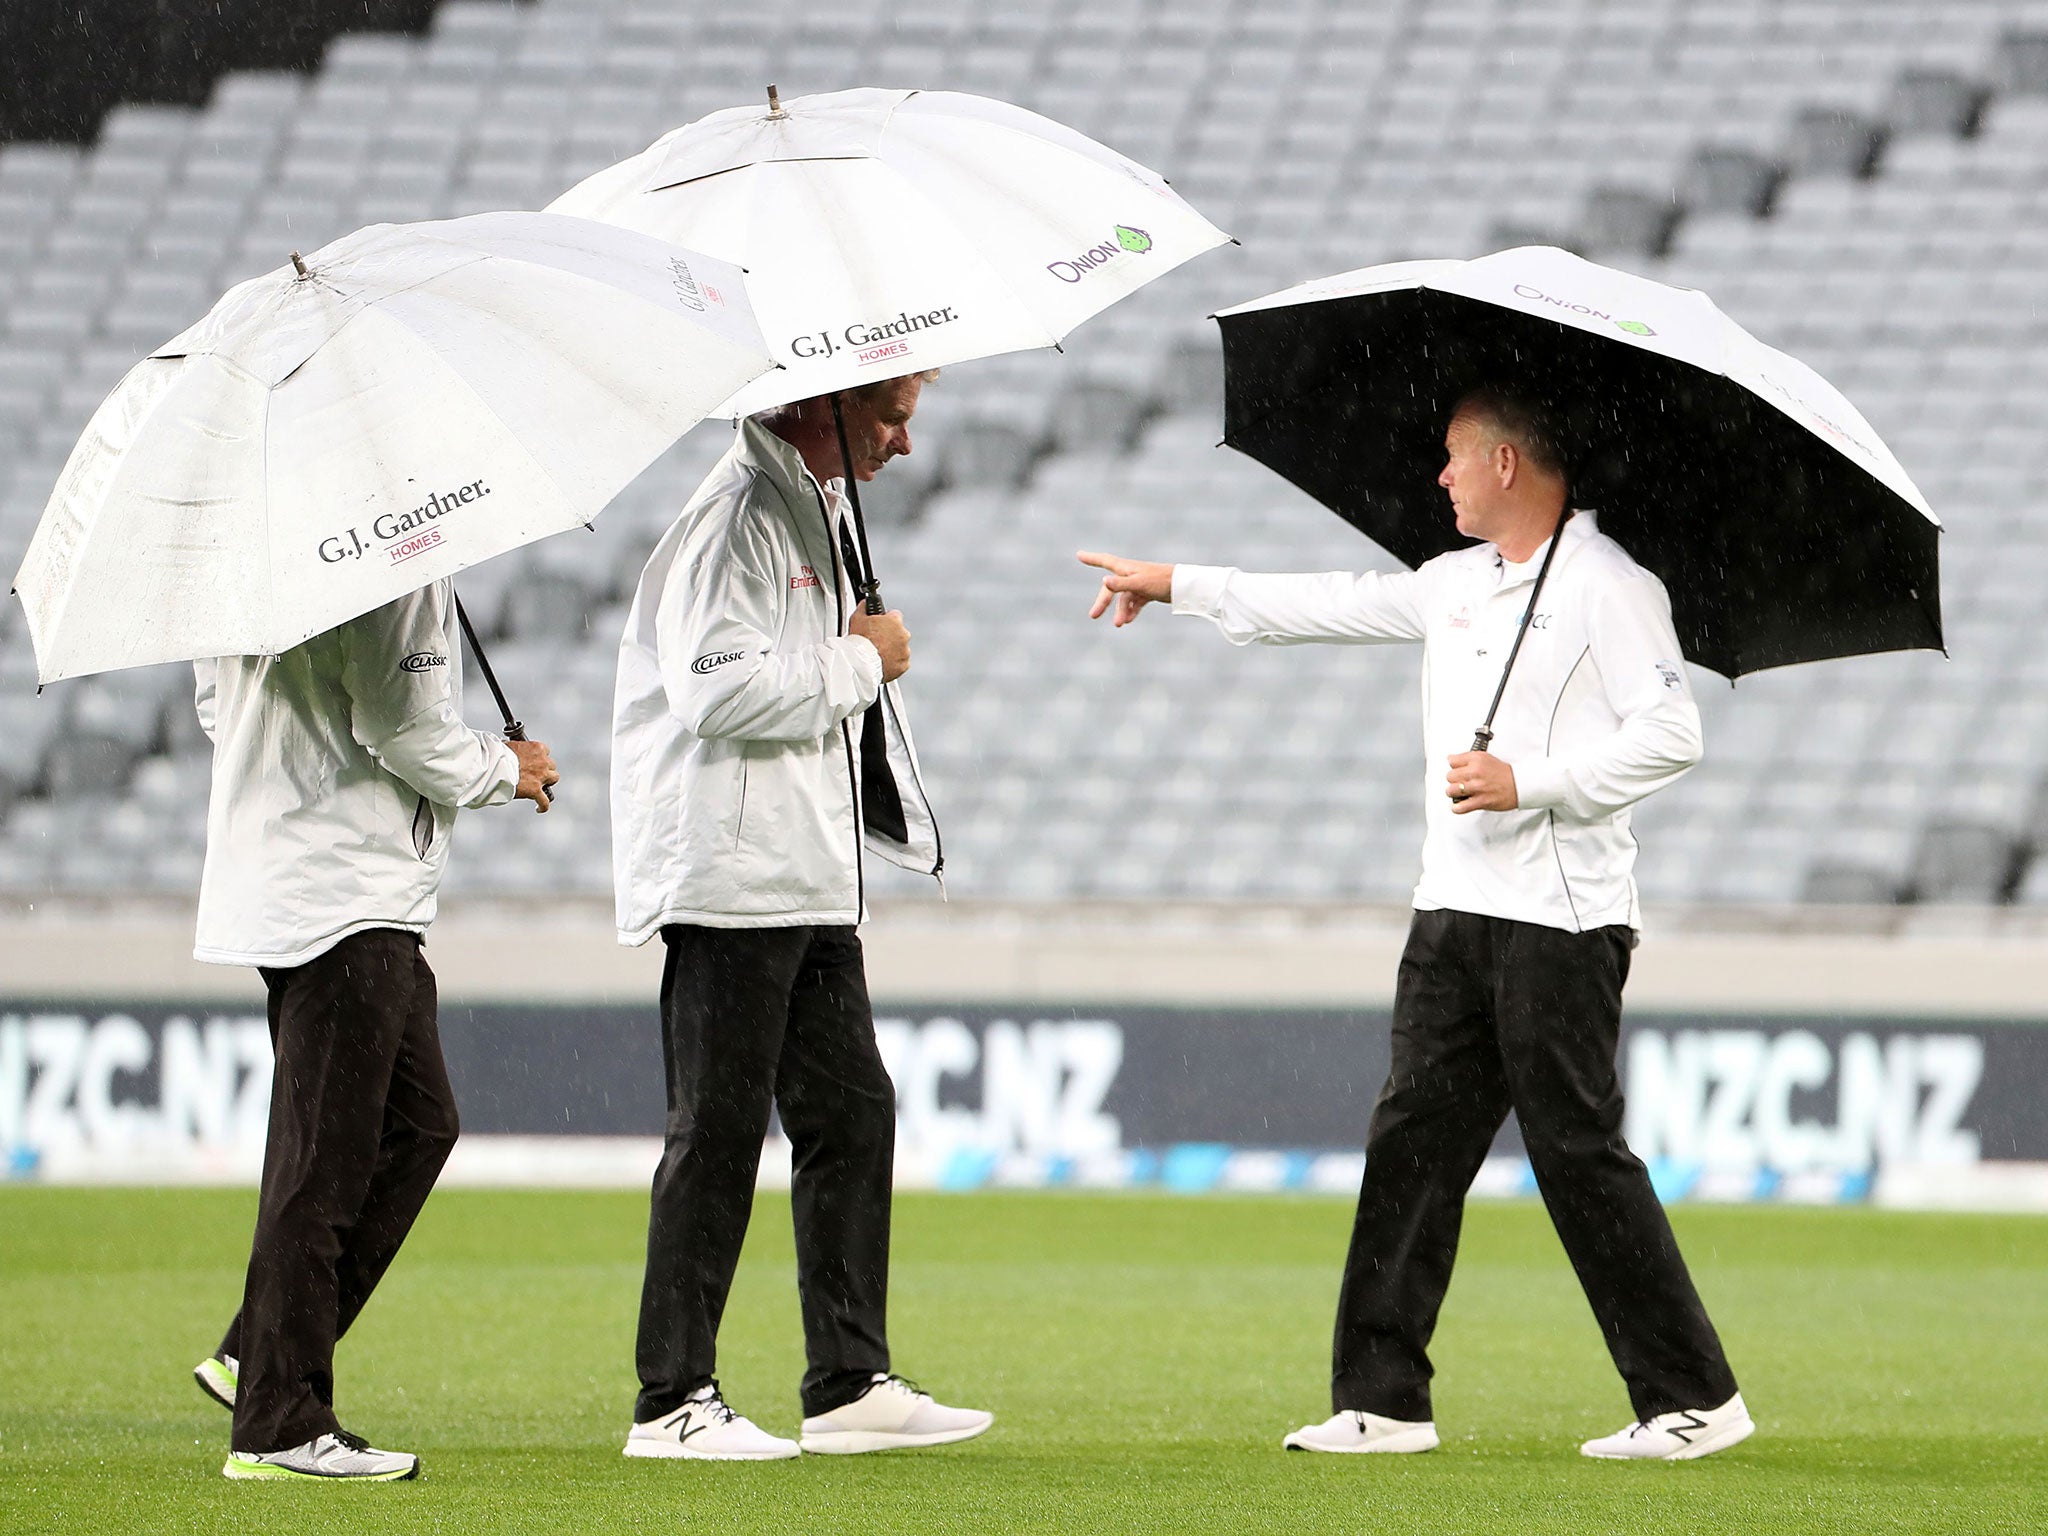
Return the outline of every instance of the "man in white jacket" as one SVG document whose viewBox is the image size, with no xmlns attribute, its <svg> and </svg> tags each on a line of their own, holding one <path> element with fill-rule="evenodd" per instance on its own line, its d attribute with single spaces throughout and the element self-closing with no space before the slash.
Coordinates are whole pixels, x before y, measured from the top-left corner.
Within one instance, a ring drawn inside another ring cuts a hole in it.
<svg viewBox="0 0 2048 1536">
<path fill-rule="evenodd" d="M 614 860 L 620 942 L 638 946 L 659 933 L 666 947 L 661 1010 L 668 1104 L 665 1150 L 654 1180 L 636 1356 L 641 1388 L 624 1454 L 677 1459 L 763 1459 L 946 1444 L 982 1433 L 991 1415 L 943 1406 L 891 1373 L 885 1327 L 895 1094 L 877 1049 L 856 926 L 864 915 L 863 846 L 900 865 L 938 875 L 943 861 L 894 680 L 909 666 L 909 637 L 899 613 L 864 613 L 832 401 L 825 396 L 750 418 L 656 549 L 638 586 L 620 649 L 612 764 Z M 726 1405 L 715 1378 L 716 1335 L 747 1225 L 772 1107 L 790 1140 L 798 1279 L 807 1355 L 801 1443 L 766 1433 Z M 910 447 L 908 426 L 927 375 L 910 375 L 841 394 L 848 457 L 863 482 Z"/>
<path fill-rule="evenodd" d="M 1583 512 L 1568 511 L 1563 461 L 1537 400 L 1489 388 L 1467 396 L 1448 425 L 1443 474 L 1459 533 L 1483 542 L 1397 574 L 1256 576 L 1229 569 L 1080 556 L 1107 573 L 1091 616 L 1115 609 L 1119 627 L 1154 600 L 1214 621 L 1234 643 L 1423 643 L 1427 829 L 1413 922 L 1396 985 L 1390 1074 L 1376 1105 L 1335 1333 L 1331 1419 L 1286 1436 L 1291 1450 L 1406 1453 L 1435 1447 L 1427 1347 L 1452 1269 L 1466 1192 L 1508 1110 L 1516 1111 L 1540 1191 L 1630 1394 L 1636 1421 L 1581 1448 L 1589 1457 L 1686 1459 L 1721 1450 L 1754 1429 L 1642 1163 L 1625 1146 L 1615 1060 L 1623 987 L 1638 925 L 1629 806 L 1684 774 L 1701 755 L 1700 728 L 1663 587 Z M 1494 723 L 1493 751 L 1471 751 L 1553 540 L 1557 548 Z"/>
<path fill-rule="evenodd" d="M 216 746 L 194 955 L 204 961 L 261 968 L 275 1060 L 260 1200 L 243 1301 L 218 1350 L 194 1371 L 202 1389 L 235 1413 L 227 1477 L 400 1480 L 418 1475 L 416 1455 L 376 1450 L 341 1428 L 333 1406 L 332 1354 L 400 1247 L 457 1138 L 457 1113 L 438 1038 L 435 982 L 422 951 L 458 809 L 529 798 L 543 812 L 556 772 L 547 746 L 481 734 L 462 723 L 458 635 L 451 583 L 442 580 L 279 654 L 197 663 L 199 719 Z"/>
</svg>

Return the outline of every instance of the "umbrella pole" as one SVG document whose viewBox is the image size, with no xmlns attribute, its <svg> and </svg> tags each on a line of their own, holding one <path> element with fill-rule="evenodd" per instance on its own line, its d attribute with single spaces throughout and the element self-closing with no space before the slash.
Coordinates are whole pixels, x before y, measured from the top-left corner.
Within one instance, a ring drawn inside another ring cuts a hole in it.
<svg viewBox="0 0 2048 1536">
<path fill-rule="evenodd" d="M 869 614 L 878 615 L 887 611 L 879 593 L 879 582 L 873 575 L 873 568 L 859 495 L 841 408 L 839 391 L 831 395 L 833 416 L 845 474 L 844 484 L 851 508 L 859 553 L 862 565 L 862 580 L 856 594 Z"/>
<path fill-rule="evenodd" d="M 1475 733 L 1472 752 L 1488 752 L 1493 738 L 1493 722 L 1513 668 L 1533 617 L 1550 569 L 1558 551 L 1564 526 L 1573 513 L 1568 500 L 1538 571 L 1529 601 L 1519 625 L 1499 682 L 1484 722 Z"/>
<path fill-rule="evenodd" d="M 458 594 L 454 599 L 459 625 L 503 719 L 505 738 L 509 741 L 524 741 L 528 739 L 522 722 L 515 719 L 478 636 Z M 554 797 L 553 789 L 544 785 L 542 792 L 550 804 Z"/>
</svg>

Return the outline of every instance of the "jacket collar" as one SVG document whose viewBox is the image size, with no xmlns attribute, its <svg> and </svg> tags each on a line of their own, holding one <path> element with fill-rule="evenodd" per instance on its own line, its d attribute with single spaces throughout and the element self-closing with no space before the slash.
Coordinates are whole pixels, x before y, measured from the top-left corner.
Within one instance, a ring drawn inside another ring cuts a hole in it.
<svg viewBox="0 0 2048 1536">
<path fill-rule="evenodd" d="M 764 473 L 792 505 L 807 503 L 822 489 L 827 506 L 837 516 L 843 501 L 843 482 L 837 478 L 819 483 L 797 450 L 754 417 L 746 417 L 739 423 L 737 453 L 741 462 Z"/>
<path fill-rule="evenodd" d="M 1580 548 L 1598 533 L 1597 511 L 1576 508 L 1563 527 L 1563 540 L 1552 568 L 1552 576 Z M 1498 590 L 1506 591 L 1534 581 L 1550 541 L 1546 540 L 1516 574 L 1504 582 Z M 1506 564 L 1495 546 L 1491 551 L 1491 563 L 1496 571 L 1502 570 Z"/>
</svg>

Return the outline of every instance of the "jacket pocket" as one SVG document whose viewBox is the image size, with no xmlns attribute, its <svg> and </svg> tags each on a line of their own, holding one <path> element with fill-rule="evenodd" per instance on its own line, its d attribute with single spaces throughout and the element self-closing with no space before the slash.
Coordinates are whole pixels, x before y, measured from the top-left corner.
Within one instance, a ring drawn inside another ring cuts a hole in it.
<svg viewBox="0 0 2048 1536">
<path fill-rule="evenodd" d="M 428 860 L 433 846 L 436 828 L 433 807 L 423 794 L 418 800 L 412 824 L 412 841 L 419 859 L 424 862 Z"/>
<path fill-rule="evenodd" d="M 749 757 L 743 752 L 739 760 L 740 776 L 737 797 L 737 810 L 734 823 L 733 846 L 736 851 L 743 844 L 750 766 Z"/>
</svg>

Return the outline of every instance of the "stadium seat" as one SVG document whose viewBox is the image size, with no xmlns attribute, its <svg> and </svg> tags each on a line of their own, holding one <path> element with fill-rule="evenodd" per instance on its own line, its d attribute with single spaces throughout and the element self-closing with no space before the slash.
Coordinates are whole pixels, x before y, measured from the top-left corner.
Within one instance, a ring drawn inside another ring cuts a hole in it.
<svg viewBox="0 0 2048 1536">
<path fill-rule="evenodd" d="M 958 891 L 971 895 L 1403 900 L 1421 831 L 1415 657 L 1386 651 L 1236 653 L 1191 626 L 1155 622 L 1116 637 L 1086 626 L 1077 543 L 1308 570 L 1385 562 L 1343 524 L 1243 457 L 1219 449 L 1220 354 L 1206 312 L 1311 275 L 1405 255 L 1476 254 L 1499 227 L 1621 251 L 1652 277 L 1707 289 L 1731 314 L 1824 369 L 1888 436 L 1944 517 L 1951 668 L 1887 657 L 1702 688 L 1710 757 L 1684 784 L 1642 809 L 1642 883 L 1651 900 L 1995 900 L 2048 901 L 2048 859 L 1988 881 L 1999 847 L 2043 845 L 2027 807 L 1999 806 L 1975 832 L 1963 828 L 1986 739 L 2048 745 L 2048 721 L 2008 706 L 2014 690 L 2048 691 L 2030 636 L 2038 601 L 2028 574 L 2048 545 L 2030 464 L 2048 391 L 2034 297 L 2048 245 L 2029 215 L 2048 130 L 2048 47 L 2017 4 L 1980 0 L 1926 6 L 1450 0 L 1411 8 L 1263 2 L 857 6 L 803 19 L 780 4 L 716 15 L 635 0 L 446 1 L 427 36 L 343 35 L 310 77 L 257 71 L 225 78 L 204 107 L 123 106 L 88 151 L 19 143 L 0 148 L 0 541 L 18 554 L 86 417 L 135 357 L 190 322 L 222 288 L 363 222 L 539 205 L 585 173 L 779 76 L 785 95 L 869 81 L 976 89 L 1045 111 L 1155 164 L 1245 245 L 1192 262 L 1074 334 L 1066 357 L 1018 356 L 951 368 L 928 395 L 917 452 L 871 492 L 882 575 L 921 635 L 913 697 Z M 143 711 L 29 696 L 33 681 L 4 668 L 1 773 L 16 798 L 0 824 L 0 890 L 131 881 L 169 890 L 192 871 L 203 747 L 190 718 L 188 673 L 154 683 Z M 464 575 L 461 587 L 551 731 L 601 777 L 610 671 L 625 597 L 652 543 L 729 436 L 709 423 L 654 465 L 598 525 Z M 593 789 L 546 818 L 511 818 L 502 855 L 455 862 L 458 889 L 606 888 L 603 797 Z M 161 806 L 154 842 L 51 857 L 61 808 L 89 786 Z M 1136 846 L 1141 862 L 1088 860 L 1082 849 Z M 31 792 L 45 764 L 67 785 L 53 802 Z M 1261 769 L 1254 798 L 1239 767 L 1251 742 Z M 1074 791 L 1039 793 L 1063 766 Z"/>
</svg>

